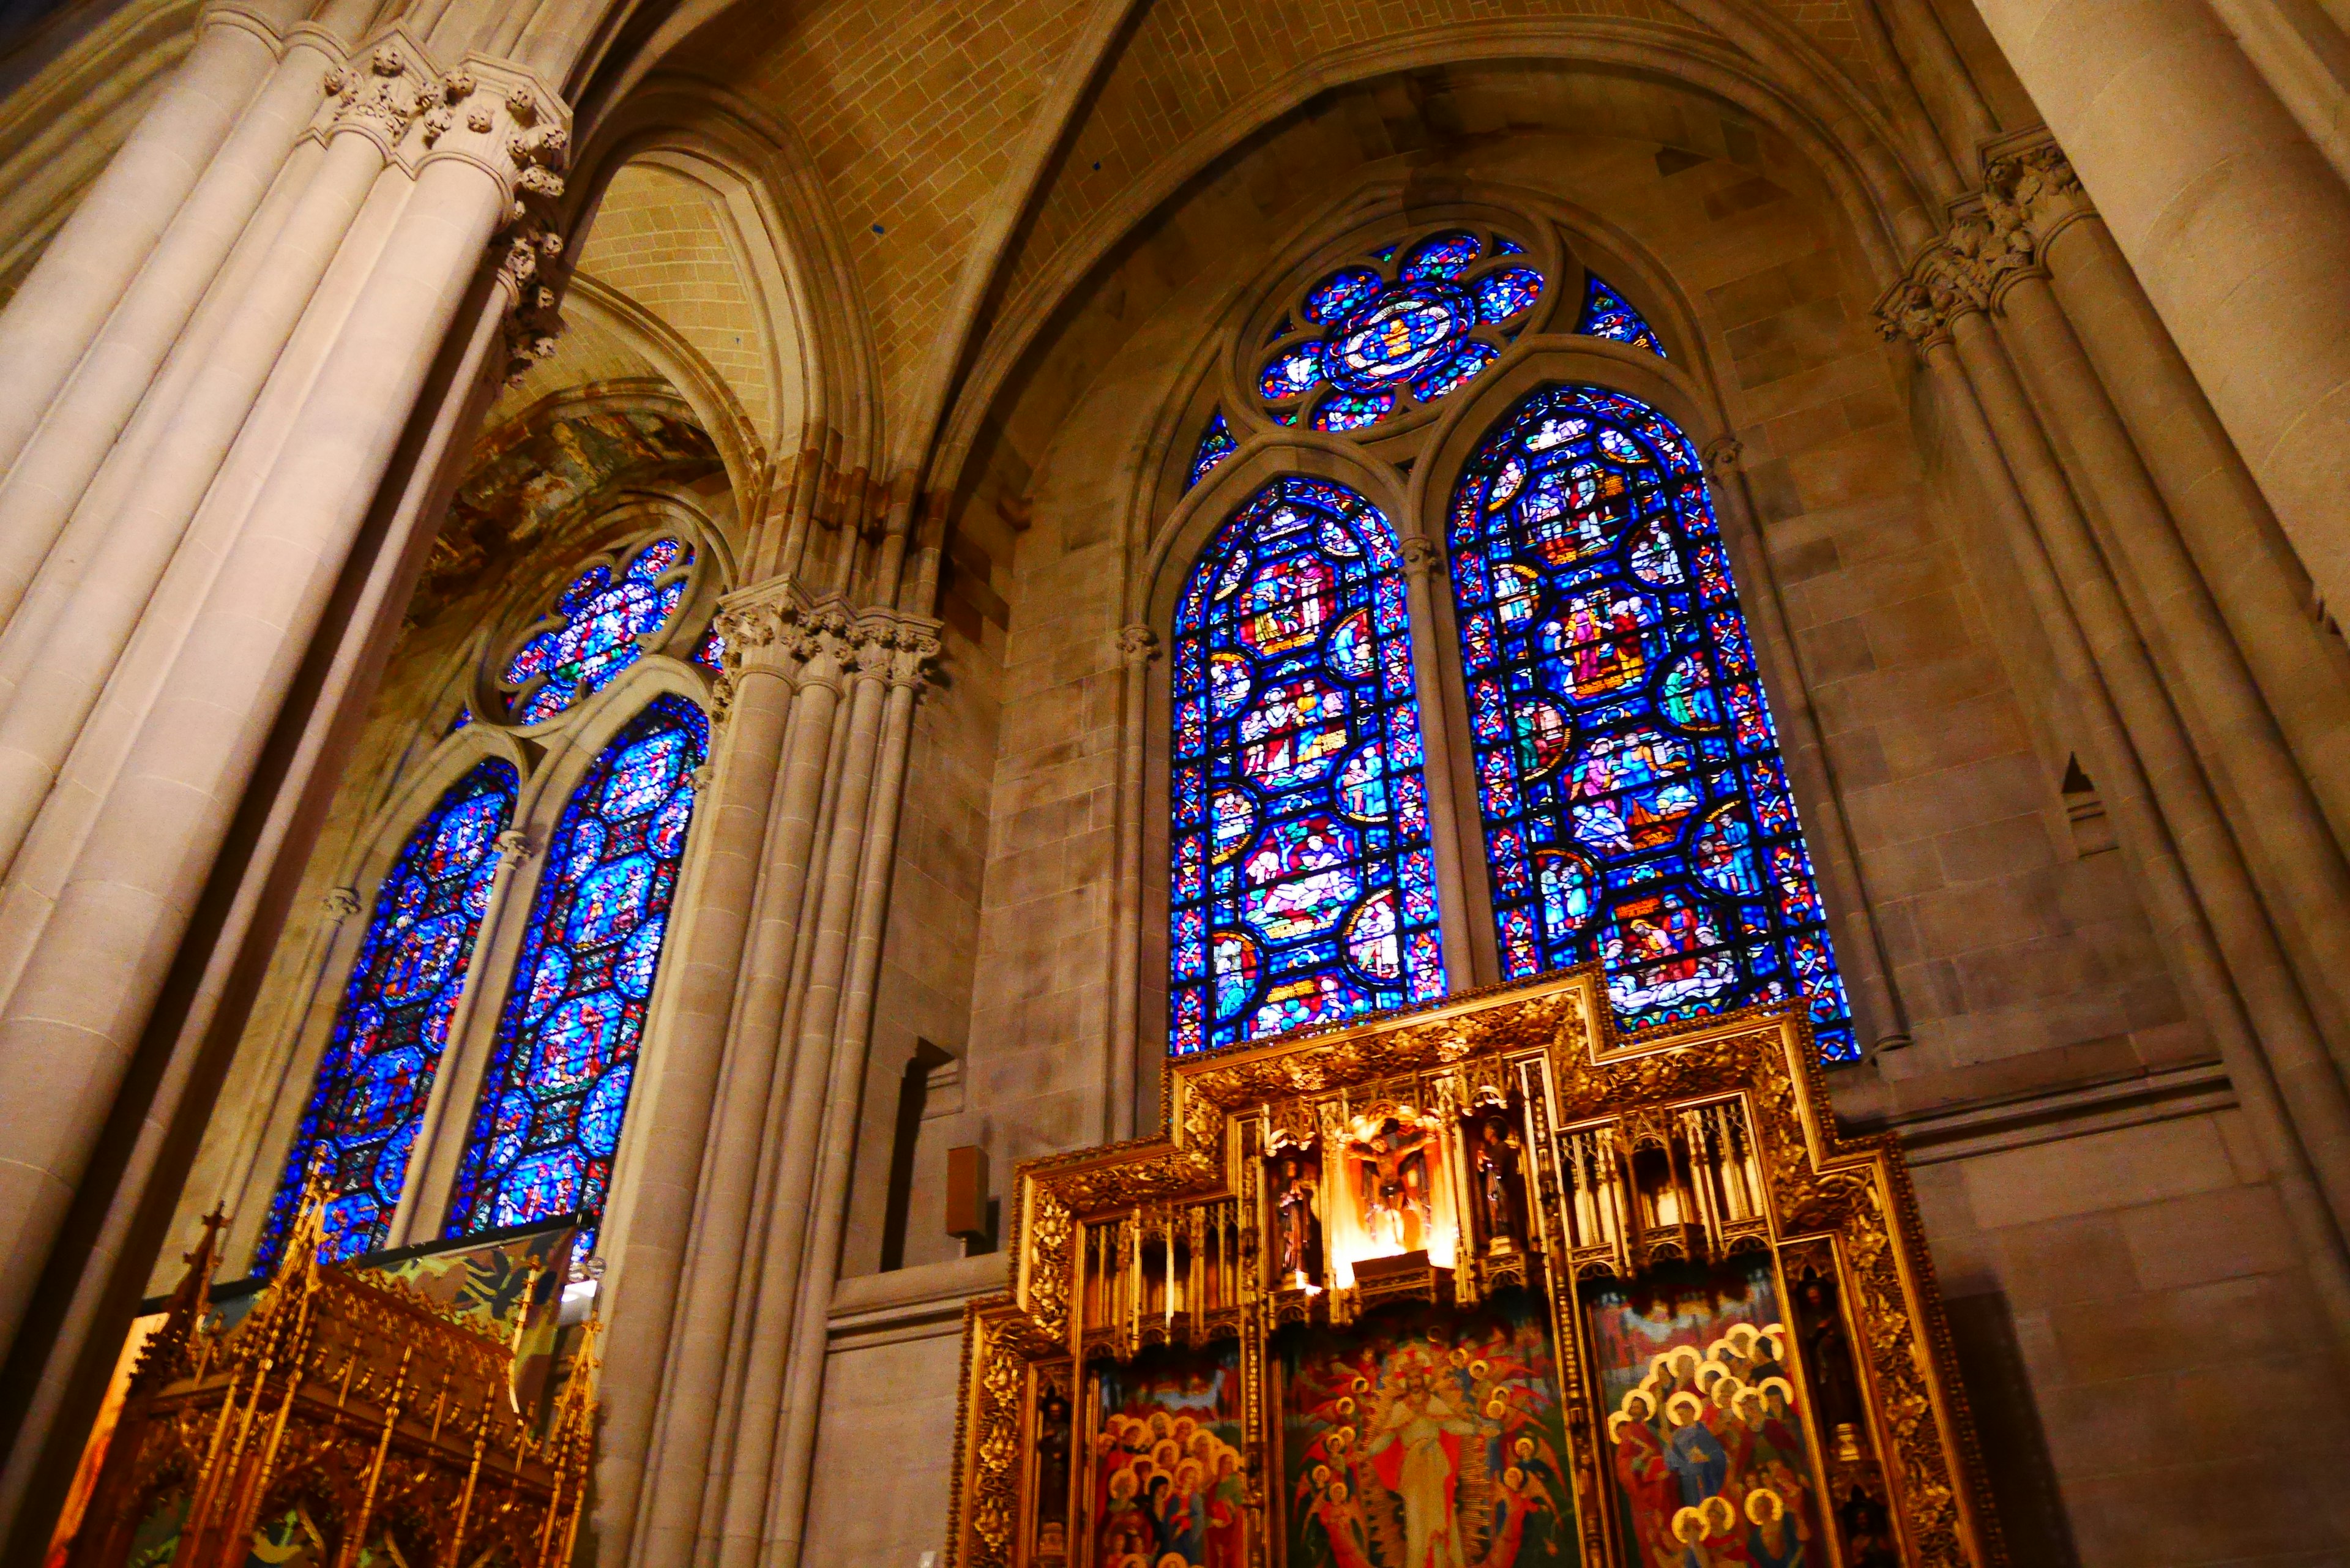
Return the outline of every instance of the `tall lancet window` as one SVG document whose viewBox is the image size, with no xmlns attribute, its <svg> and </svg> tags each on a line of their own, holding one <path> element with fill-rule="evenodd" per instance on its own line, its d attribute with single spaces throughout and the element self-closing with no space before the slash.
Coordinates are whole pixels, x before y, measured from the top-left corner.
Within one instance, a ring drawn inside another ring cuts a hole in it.
<svg viewBox="0 0 2350 1568">
<path fill-rule="evenodd" d="M 329 1256 L 338 1260 L 383 1246 L 401 1195 L 410 1159 L 470 966 L 498 862 L 497 839 L 512 823 L 519 785 L 515 768 L 494 758 L 479 763 L 451 787 L 409 838 L 382 883 L 261 1239 L 255 1267 L 265 1273 L 276 1262 L 314 1159 L 323 1159 L 328 1186 L 338 1193 L 327 1218 Z"/>
<path fill-rule="evenodd" d="M 1191 569 L 1175 614 L 1172 667 L 1171 1051 L 1186 1054 L 1444 995 L 1424 765 L 1400 558 L 1389 522 L 1361 495 L 1331 482 L 1295 476 L 1273 480 L 1222 525 Z"/>
<path fill-rule="evenodd" d="M 599 1226 L 694 806 L 693 776 L 707 756 L 710 726 L 700 710 L 679 697 L 657 697 L 609 742 L 567 803 L 547 846 L 546 861 L 462 1161 L 446 1231 L 451 1236 L 578 1211 L 584 1221 L 577 1255 L 588 1255 Z"/>
<path fill-rule="evenodd" d="M 1623 1025 L 1638 1028 L 1798 996 L 1807 1001 L 1821 1054 L 1831 1062 L 1856 1056 L 1849 1012 L 1746 628 L 1697 454 L 1671 421 L 1633 397 L 1591 386 L 1561 386 L 1528 395 L 1487 435 L 1453 492 L 1449 533 L 1476 768 L 1502 965 L 1512 979 L 1600 958 Z"/>
</svg>

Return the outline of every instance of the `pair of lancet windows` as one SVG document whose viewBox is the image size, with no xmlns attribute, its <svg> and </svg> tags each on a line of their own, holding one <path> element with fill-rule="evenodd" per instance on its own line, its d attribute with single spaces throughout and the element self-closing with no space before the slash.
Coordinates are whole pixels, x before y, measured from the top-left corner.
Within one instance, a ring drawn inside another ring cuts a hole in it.
<svg viewBox="0 0 2350 1568">
<path fill-rule="evenodd" d="M 502 986 L 473 971 L 523 784 L 512 762 L 486 757 L 452 784 L 408 837 L 379 887 L 261 1241 L 258 1266 L 272 1265 L 313 1168 L 336 1194 L 328 1219 L 331 1254 L 345 1258 L 387 1244 L 460 1012 L 495 1007 L 497 1021 L 472 1106 L 454 1110 L 467 1128 L 442 1228 L 452 1237 L 576 1213 L 584 1226 L 579 1256 L 591 1251 L 607 1198 L 710 737 L 703 711 L 674 691 L 653 695 L 604 743 L 565 802 L 547 837 L 515 960 Z M 510 724 L 554 728 L 649 651 L 676 643 L 696 564 L 692 543 L 664 533 L 586 565 L 514 643 L 492 683 Z M 714 668 L 723 646 L 712 629 L 686 656 Z M 474 721 L 468 707 L 450 732 Z"/>
<path fill-rule="evenodd" d="M 1748 632 L 1698 454 L 1669 419 L 1624 392 L 1575 384 L 1530 393 L 1487 431 L 1455 483 L 1441 526 L 1452 594 L 1457 669 L 1496 961 L 1506 980 L 1600 961 L 1621 1023 L 1644 1028 L 1754 1005 L 1801 1000 L 1825 1060 L 1856 1056 L 1851 1018 Z M 1398 534 L 1368 499 L 1330 479 L 1274 478 L 1229 516 L 1193 564 L 1176 605 L 1171 651 L 1170 1049 L 1181 1054 L 1437 999 L 1470 978 L 1444 973 L 1440 920 L 1472 918 L 1440 897 L 1430 843 L 1430 789 L 1445 787 L 1448 760 L 1426 756 L 1419 708 L 1430 672 L 1415 670 Z M 1305 295 L 1358 286 L 1357 314 L 1431 275 L 1419 258 L 1474 259 L 1481 238 L 1462 231 L 1421 242 L 1388 283 L 1367 267 L 1335 272 Z M 1595 277 L 1586 284 L 1582 330 L 1663 353 L 1656 334 L 1620 295 Z M 1194 483 L 1237 445 L 1219 411 L 1190 477 Z M 1293 358 L 1285 348 L 1264 369 L 1264 394 Z"/>
</svg>

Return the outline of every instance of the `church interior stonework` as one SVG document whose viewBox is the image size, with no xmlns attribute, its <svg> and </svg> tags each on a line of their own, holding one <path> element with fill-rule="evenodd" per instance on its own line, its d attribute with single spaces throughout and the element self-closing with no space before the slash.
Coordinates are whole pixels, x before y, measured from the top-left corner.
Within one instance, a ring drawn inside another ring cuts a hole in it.
<svg viewBox="0 0 2350 1568">
<path fill-rule="evenodd" d="M 1837 1568 L 2350 1564 L 2350 119 L 2349 0 L 16 0 L 0 24 L 0 1563 L 333 1568 Z"/>
</svg>

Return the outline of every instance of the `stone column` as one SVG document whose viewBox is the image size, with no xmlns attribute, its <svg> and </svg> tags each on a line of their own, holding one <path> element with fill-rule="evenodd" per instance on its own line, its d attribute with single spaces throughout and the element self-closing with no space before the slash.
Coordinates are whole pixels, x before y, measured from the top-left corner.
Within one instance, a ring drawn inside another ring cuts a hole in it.
<svg viewBox="0 0 2350 1568">
<path fill-rule="evenodd" d="M 2259 883 L 2327 1031 L 2338 1064 L 2350 1070 L 2350 1039 L 2339 987 L 2350 978 L 2350 873 L 2288 748 L 2099 382 L 2085 360 L 2043 276 L 2029 269 L 2010 275 L 1994 296 L 2012 358 L 2024 369 L 2051 427 L 2062 432 L 2076 489 L 2105 525 L 2095 533 L 2102 556 L 2132 591 L 2123 595 L 2210 777 L 2230 805 L 2227 819 Z"/>
<path fill-rule="evenodd" d="M 1158 655 L 1157 634 L 1148 625 L 1132 624 L 1120 630 L 1118 643 L 1123 668 L 1117 882 L 1115 892 L 1111 1022 L 1103 1072 L 1105 1104 L 1101 1139 L 1106 1142 L 1124 1141 L 1136 1136 L 1136 1075 L 1139 1063 L 1142 877 L 1149 664 Z"/>
<path fill-rule="evenodd" d="M 1424 786 L 1429 806 L 1430 836 L 1439 897 L 1440 942 L 1450 991 L 1472 990 L 1484 977 L 1476 976 L 1469 931 L 1471 919 L 1464 865 L 1472 849 L 1478 863 L 1483 863 L 1482 826 L 1470 844 L 1463 844 L 1461 821 L 1449 775 L 1436 772 L 1451 753 L 1437 673 L 1441 668 L 1435 641 L 1435 619 L 1430 580 L 1443 564 L 1442 546 L 1414 531 L 1399 541 L 1404 565 L 1419 721 L 1423 737 Z"/>
<path fill-rule="evenodd" d="M 54 402 L 0 483 L 0 617 L 14 609 L 32 573 L 153 381 L 159 369 L 280 175 L 296 143 L 319 113 L 322 85 L 339 65 L 338 53 L 316 35 L 300 34 L 203 172 Z M 298 264 L 282 282 L 297 313 L 307 296 Z"/>
<path fill-rule="evenodd" d="M 83 1171 L 243 793 L 464 294 L 479 276 L 486 246 L 515 197 L 510 145 L 525 143 L 514 105 L 554 102 L 512 73 L 504 115 L 484 105 L 460 136 L 448 118 L 401 120 L 402 170 L 390 174 L 399 219 L 381 234 L 345 313 L 320 324 L 331 372 L 282 400 L 283 415 L 239 432 L 255 480 L 206 584 L 188 597 L 193 614 L 150 700 L 129 692 L 107 719 L 122 735 L 121 765 L 78 811 L 88 825 L 59 847 L 54 898 L 33 897 L 18 977 L 0 1017 L 0 1075 L 13 1086 L 0 1118 L 0 1338 L 10 1339 Z"/>
<path fill-rule="evenodd" d="M 850 631 L 850 711 L 840 776 L 795 1033 L 791 1106 L 782 1143 L 783 1163 L 774 1196 L 765 1271 L 750 1334 L 729 1467 L 712 1480 L 724 1488 L 712 1557 L 725 1568 L 759 1563 L 775 1521 L 770 1505 L 775 1456 L 783 1438 L 783 1395 L 797 1321 L 805 1311 L 803 1282 L 815 1269 L 809 1246 L 817 1166 L 824 1151 L 822 1129 L 837 1053 L 835 1046 L 876 767 L 876 745 L 890 661 L 891 618 L 868 614 Z"/>
<path fill-rule="evenodd" d="M 762 1174 L 776 1159 L 777 1108 L 790 1081 L 781 1045 L 785 995 L 832 750 L 843 613 L 836 605 L 811 606 L 787 578 L 732 595 L 726 607 L 728 758 L 720 794 L 731 803 L 722 846 L 729 865 L 704 883 L 714 925 L 705 962 L 697 913 L 690 992 L 670 1047 L 688 1078 L 675 1103 L 664 1096 L 665 1150 L 638 1180 L 658 1180 L 657 1220 L 639 1264 L 636 1224 L 613 1322 L 617 1353 L 623 1320 L 646 1365 L 661 1356 L 664 1375 L 631 1391 L 629 1415 L 639 1445 L 651 1430 L 656 1387 L 660 1396 L 659 1446 L 606 1460 L 602 1536 L 642 1562 L 692 1562 L 715 1423 L 736 1386 L 727 1376 L 743 1314 L 746 1282 L 756 1278 L 762 1255 L 752 1232 Z"/>
<path fill-rule="evenodd" d="M 925 670 L 940 652 L 935 624 L 907 618 L 896 628 L 889 669 L 889 687 L 865 836 L 847 992 L 836 1033 L 822 1148 L 814 1199 L 815 1223 L 785 1382 L 785 1428 L 761 1560 L 787 1567 L 798 1562 L 818 1426 L 828 1344 L 829 1307 L 837 1281 L 869 1043 L 873 998 L 878 977 L 913 713 Z"/>
<path fill-rule="evenodd" d="M 1993 34 L 2064 149 L 2329 607 L 2350 605 L 2350 531 L 2341 524 L 2342 498 L 2350 493 L 2350 192 L 2202 0 L 1976 0 Z"/>
<path fill-rule="evenodd" d="M 2111 650 L 2093 649 L 2026 502 L 2026 475 L 2043 493 L 2054 464 L 2032 456 L 2033 439 L 2015 421 L 2027 414 L 2010 379 L 2004 397 L 1996 366 L 1983 364 L 1991 397 L 1981 399 L 1953 342 L 1951 312 L 1971 309 L 1946 286 L 1897 288 L 1881 309 L 1888 328 L 1918 342 L 1935 393 L 1949 410 L 2057 661 L 2061 687 L 2077 721 L 2166 959 L 2218 1046 L 2268 1168 L 2274 1175 L 2337 1338 L 2350 1341 L 2350 1195 L 2339 1185 L 2350 1149 L 2350 1110 L 2305 1020 L 2296 1028 L 2289 983 L 2280 990 L 2281 955 L 2261 956 L 2255 933 L 2241 932 L 2226 946 L 2214 928 L 2242 911 L 2205 897 L 2168 819 L 2163 789 L 2143 766 L 2106 665 Z M 2004 402 L 2000 421 L 1986 417 L 1991 397 Z M 2018 439 L 2023 456 L 2012 463 L 2004 447 Z M 1984 334 L 1973 357 L 1983 359 Z"/>
<path fill-rule="evenodd" d="M 2002 143 L 1987 157 L 1986 200 L 1994 221 L 2028 233 L 2060 306 L 2171 518 L 2193 564 L 2326 815 L 2336 842 L 2350 843 L 2350 696 L 2339 645 L 2309 614 L 2307 579 L 2256 484 L 2057 146 L 2040 131 Z"/>
<path fill-rule="evenodd" d="M 0 318 L 0 385 L 9 391 L 0 401 L 0 466 L 13 462 L 149 254 L 251 97 L 276 63 L 275 38 L 247 17 L 225 9 L 208 14 L 197 42 L 158 99 L 48 245 Z M 297 5 L 279 5 L 284 24 L 301 15 Z"/>
<path fill-rule="evenodd" d="M 2052 644 L 2066 659 L 2075 705 L 2089 729 L 2099 767 L 2116 775 L 2116 813 L 2165 948 L 2228 1060 L 2248 1108 L 2273 1084 L 2272 1166 L 2283 1176 L 2305 1168 L 2319 1202 L 2296 1220 L 2310 1245 L 2324 1244 L 2341 1328 L 2350 1335 L 2350 1274 L 2344 1272 L 2343 1237 L 2350 1231 L 2350 1104 L 2323 1040 L 2147 658 L 2104 567 L 2062 472 L 1981 309 L 1953 267 L 1929 257 L 1919 279 L 1896 289 L 1882 310 L 1889 324 L 1921 344 L 1942 378 L 1963 372 L 1950 399 L 1964 427 L 1980 421 L 1998 462 L 1990 485 L 2012 484 L 2019 504 L 1996 508 Z"/>
</svg>

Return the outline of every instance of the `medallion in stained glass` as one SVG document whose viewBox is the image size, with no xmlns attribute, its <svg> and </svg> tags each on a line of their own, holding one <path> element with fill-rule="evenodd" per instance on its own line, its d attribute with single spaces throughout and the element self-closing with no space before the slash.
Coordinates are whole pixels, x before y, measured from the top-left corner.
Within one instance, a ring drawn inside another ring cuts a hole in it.
<svg viewBox="0 0 2350 1568">
<path fill-rule="evenodd" d="M 1579 334 L 1603 337 L 1648 349 L 1660 358 L 1668 358 L 1661 342 L 1642 316 L 1614 288 L 1594 274 L 1587 276 L 1586 299 L 1576 330 Z"/>
<path fill-rule="evenodd" d="M 693 549 L 678 539 L 664 536 L 641 546 L 615 580 L 612 566 L 599 563 L 586 569 L 557 597 L 548 618 L 513 655 L 504 674 L 513 722 L 525 725 L 543 722 L 603 687 L 642 655 L 648 641 L 667 626 L 685 594 Z"/>
<path fill-rule="evenodd" d="M 584 1216 L 577 1256 L 593 1251 L 695 804 L 693 776 L 707 756 L 710 726 L 700 710 L 675 695 L 662 695 L 623 728 L 598 757 L 564 809 L 553 836 L 460 1168 L 446 1234 L 453 1236 L 574 1212 Z"/>
<path fill-rule="evenodd" d="M 1388 521 L 1357 493 L 1330 482 L 1293 476 L 1270 483 L 1222 525 L 1190 573 L 1174 625 L 1170 1049 L 1179 1054 L 1433 999 L 1445 994 L 1422 753 L 1399 556 Z"/>
<path fill-rule="evenodd" d="M 384 1246 L 473 952 L 500 857 L 496 841 L 512 823 L 519 781 L 512 764 L 494 758 L 478 763 L 445 793 L 404 846 L 381 886 L 256 1252 L 256 1272 L 268 1272 L 283 1246 L 314 1159 L 323 1162 L 326 1185 L 336 1193 L 326 1216 L 328 1259 L 338 1261 Z"/>
<path fill-rule="evenodd" d="M 1794 997 L 1807 1003 L 1821 1055 L 1833 1062 L 1857 1056 L 1848 1009 L 1700 461 L 1681 431 L 1657 411 L 1621 392 L 1571 385 L 1532 393 L 1492 430 L 1461 475 L 1448 525 L 1475 763 L 1503 968 L 1512 980 L 1600 959 L 1623 1023 L 1638 1028 Z"/>
</svg>

